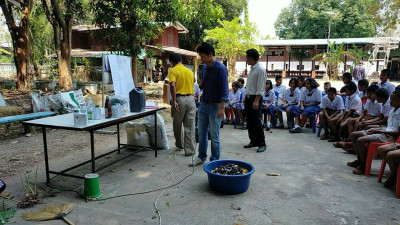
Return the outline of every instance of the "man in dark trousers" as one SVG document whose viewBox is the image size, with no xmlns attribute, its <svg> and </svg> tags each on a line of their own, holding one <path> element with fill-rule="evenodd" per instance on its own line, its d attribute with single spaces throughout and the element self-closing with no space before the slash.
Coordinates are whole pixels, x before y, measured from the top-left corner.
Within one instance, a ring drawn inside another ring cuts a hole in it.
<svg viewBox="0 0 400 225">
<path fill-rule="evenodd" d="M 203 164 L 207 158 L 208 138 L 208 130 L 210 131 L 211 141 L 211 152 L 210 161 L 217 160 L 220 158 L 220 143 L 219 130 L 224 116 L 225 104 L 228 99 L 228 77 L 227 68 L 215 58 L 215 50 L 211 44 L 204 42 L 197 48 L 198 55 L 199 53 L 201 60 L 205 65 L 203 67 L 201 85 L 203 92 L 200 105 L 198 109 L 198 124 L 199 140 L 198 157 L 192 161 L 191 166 L 194 166 Z"/>
<path fill-rule="evenodd" d="M 246 50 L 246 58 L 247 64 L 251 66 L 251 70 L 247 78 L 247 80 L 245 106 L 248 134 L 250 139 L 250 143 L 244 146 L 244 148 L 258 147 L 257 152 L 263 152 L 266 150 L 266 146 L 264 133 L 261 121 L 261 113 L 262 95 L 264 90 L 264 86 L 266 81 L 266 70 L 261 65 L 258 61 L 259 57 L 258 51 L 254 49 Z"/>
</svg>

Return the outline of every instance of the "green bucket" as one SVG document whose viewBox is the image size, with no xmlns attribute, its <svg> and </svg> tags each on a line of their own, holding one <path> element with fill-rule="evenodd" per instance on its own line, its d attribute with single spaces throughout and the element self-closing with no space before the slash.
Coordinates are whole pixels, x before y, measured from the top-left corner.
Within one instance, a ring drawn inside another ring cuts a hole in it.
<svg viewBox="0 0 400 225">
<path fill-rule="evenodd" d="M 91 174 L 86 174 L 84 178 L 84 195 L 86 198 L 90 198 L 95 199 L 101 197 L 101 194 L 99 182 L 99 175 L 94 173 L 89 173 Z"/>
</svg>

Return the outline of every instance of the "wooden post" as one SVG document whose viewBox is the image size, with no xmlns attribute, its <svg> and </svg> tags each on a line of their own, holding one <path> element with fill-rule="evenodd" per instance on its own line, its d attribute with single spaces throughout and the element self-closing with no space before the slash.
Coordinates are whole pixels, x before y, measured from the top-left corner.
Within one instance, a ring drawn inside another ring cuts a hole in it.
<svg viewBox="0 0 400 225">
<path fill-rule="evenodd" d="M 287 53 L 286 46 L 284 46 L 284 60 L 283 64 L 282 77 L 286 77 L 286 61 Z"/>
<path fill-rule="evenodd" d="M 267 51 L 266 60 L 266 71 L 268 71 L 269 63 L 269 58 L 268 53 Z"/>
<path fill-rule="evenodd" d="M 317 77 L 316 76 L 315 65 L 315 60 L 312 60 L 311 76 L 313 78 Z M 311 58 L 313 58 L 317 53 L 317 45 L 314 45 L 313 50 L 313 54 Z"/>
<path fill-rule="evenodd" d="M 379 57 L 378 60 L 376 62 L 376 72 L 378 72 L 379 68 Z"/>
</svg>

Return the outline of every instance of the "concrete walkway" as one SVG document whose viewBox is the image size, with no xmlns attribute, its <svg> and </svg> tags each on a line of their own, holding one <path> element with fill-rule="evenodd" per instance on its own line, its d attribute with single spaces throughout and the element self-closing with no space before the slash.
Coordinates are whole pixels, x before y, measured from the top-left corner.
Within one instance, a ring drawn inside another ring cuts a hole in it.
<svg viewBox="0 0 400 225">
<path fill-rule="evenodd" d="M 394 191 L 384 188 L 383 184 L 377 183 L 377 173 L 379 172 L 380 160 L 373 161 L 371 177 L 352 175 L 352 168 L 345 165 L 347 161 L 354 160 L 355 156 L 346 154 L 340 149 L 334 148 L 331 143 L 321 141 L 308 128 L 301 134 L 291 134 L 286 130 L 272 130 L 273 134 L 265 131 L 268 149 L 263 153 L 257 153 L 255 149 L 244 149 L 243 145 L 248 143 L 247 133 L 228 124 L 221 131 L 222 158 L 243 160 L 252 163 L 257 170 L 252 176 L 249 191 L 238 195 L 222 195 L 211 190 L 208 185 L 207 176 L 200 165 L 194 169 L 194 174 L 172 188 L 165 190 L 158 202 L 158 206 L 161 216 L 162 224 L 225 224 L 229 225 L 238 224 L 400 224 L 400 199 L 396 199 Z M 152 190 L 166 186 L 170 180 L 170 171 L 175 168 L 171 184 L 175 184 L 193 171 L 188 165 L 192 157 L 186 157 L 181 152 L 172 147 L 159 153 L 159 157 L 155 158 L 153 152 L 142 152 L 100 172 L 100 180 L 103 197 L 109 197 Z M 38 210 L 46 205 L 57 204 L 70 201 L 76 202 L 77 206 L 67 217 L 76 224 L 160 224 L 154 204 L 161 191 L 151 193 L 117 198 L 99 202 L 86 202 L 73 192 L 63 192 L 45 199 L 43 204 L 27 210 L 18 209 L 16 216 L 10 221 L 16 221 L 16 224 L 32 224 L 19 217 L 24 212 Z M 83 181 L 71 178 L 57 177 L 51 183 L 60 187 L 70 188 L 83 192 Z M 52 162 L 52 166 L 61 169 L 71 164 L 67 161 L 80 159 L 71 155 Z M 19 177 L 8 182 L 7 191 L 12 193 L 21 192 Z M 174 142 L 171 126 L 167 126 L 171 146 Z M 64 224 L 61 220 L 36 223 L 37 224 Z M 78 173 L 86 173 L 91 169 L 87 167 L 74 171 Z M 44 172 L 40 170 L 40 185 L 44 185 Z M 270 172 L 277 173 L 281 176 L 266 176 Z M 112 141 L 114 136 L 109 136 Z"/>
</svg>

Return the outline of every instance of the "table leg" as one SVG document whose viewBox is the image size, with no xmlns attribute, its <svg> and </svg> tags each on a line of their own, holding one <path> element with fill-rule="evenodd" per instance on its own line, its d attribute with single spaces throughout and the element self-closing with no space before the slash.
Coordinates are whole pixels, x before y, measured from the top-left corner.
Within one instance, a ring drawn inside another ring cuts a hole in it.
<svg viewBox="0 0 400 225">
<path fill-rule="evenodd" d="M 118 146 L 118 150 L 119 148 L 118 153 L 120 153 L 120 148 L 119 150 L 120 146 L 120 131 L 119 122 L 117 125 L 117 132 Z"/>
<path fill-rule="evenodd" d="M 95 158 L 94 143 L 94 133 L 91 129 L 90 134 L 91 149 L 91 153 L 92 169 L 92 173 L 96 172 L 95 171 Z"/>
<path fill-rule="evenodd" d="M 157 139 L 157 128 L 158 130 L 157 125 L 157 111 L 154 115 L 155 121 L 155 157 L 157 157 L 157 147 L 158 149 L 157 144 L 158 144 Z"/>
<path fill-rule="evenodd" d="M 50 183 L 49 170 L 48 154 L 47 143 L 46 128 L 44 127 L 42 127 L 43 140 L 44 148 L 45 163 L 46 179 L 46 183 Z"/>
</svg>

